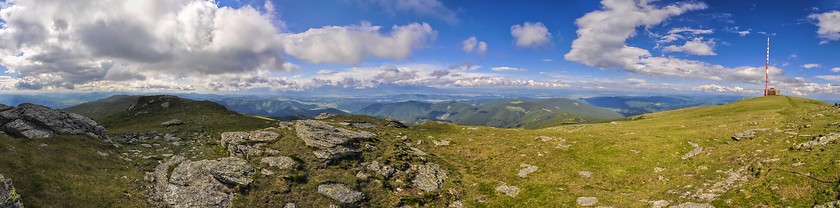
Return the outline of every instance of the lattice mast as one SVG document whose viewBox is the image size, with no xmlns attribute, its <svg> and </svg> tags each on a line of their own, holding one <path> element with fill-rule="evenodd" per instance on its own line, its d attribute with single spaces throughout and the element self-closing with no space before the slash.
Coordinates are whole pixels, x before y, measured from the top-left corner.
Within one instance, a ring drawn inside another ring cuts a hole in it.
<svg viewBox="0 0 840 208">
<path fill-rule="evenodd" d="M 770 39 L 768 35 L 767 40 L 766 56 L 765 75 L 765 85 L 764 96 L 768 96 L 769 91 L 768 86 L 769 88 L 769 59 L 770 43 Z"/>
</svg>

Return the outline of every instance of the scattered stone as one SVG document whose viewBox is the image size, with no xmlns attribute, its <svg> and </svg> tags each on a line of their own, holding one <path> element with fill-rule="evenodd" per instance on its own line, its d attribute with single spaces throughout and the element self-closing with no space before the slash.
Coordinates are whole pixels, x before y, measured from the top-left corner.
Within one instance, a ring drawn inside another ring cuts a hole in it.
<svg viewBox="0 0 840 208">
<path fill-rule="evenodd" d="M 450 208 L 463 208 L 464 206 L 464 204 L 460 201 L 455 201 L 451 202 L 448 206 Z"/>
<path fill-rule="evenodd" d="M 528 164 L 521 164 L 520 166 L 521 168 L 518 173 L 517 175 L 521 178 L 525 178 L 528 174 L 532 173 L 538 170 L 538 168 L 539 167 Z"/>
<path fill-rule="evenodd" d="M 265 131 L 257 130 L 259 131 L 243 132 L 226 132 L 221 134 L 221 141 L 220 139 L 221 146 L 228 150 L 229 154 L 232 156 L 246 158 L 264 153 L 263 149 L 259 149 L 265 144 L 262 144 L 276 140 L 279 136 L 278 133 L 271 131 Z"/>
<path fill-rule="evenodd" d="M 364 194 L 358 191 L 356 191 L 346 187 L 344 184 L 332 183 L 327 184 L 318 185 L 317 189 L 318 193 L 322 194 L 335 200 L 345 204 L 351 204 L 360 201 L 364 198 Z"/>
<path fill-rule="evenodd" d="M 578 197 L 576 200 L 576 201 L 578 205 L 586 207 L 587 206 L 593 206 L 598 203 L 598 198 L 594 197 Z"/>
<path fill-rule="evenodd" d="M 728 191 L 737 186 L 742 182 L 749 180 L 751 174 L 747 174 L 748 169 L 750 165 L 745 165 L 736 170 L 729 170 L 724 172 L 728 175 L 707 188 L 700 188 L 693 193 L 692 197 L 710 202 L 716 200 L 718 196 Z"/>
<path fill-rule="evenodd" d="M 291 169 L 295 169 L 298 165 L 296 161 L 289 157 L 283 156 L 280 156 L 276 157 L 265 157 L 261 159 L 261 164 L 266 164 L 270 167 L 274 167 L 283 170 Z"/>
<path fill-rule="evenodd" d="M 840 138 L 840 134 L 836 133 L 832 133 L 826 136 L 820 136 L 820 137 L 813 140 L 802 143 L 795 146 L 793 148 L 797 150 L 808 149 L 812 149 L 817 146 L 820 146 L 828 144 Z"/>
<path fill-rule="evenodd" d="M 237 187 L 247 187 L 252 181 L 251 177 L 256 171 L 248 162 L 240 158 L 234 157 L 222 158 L 215 160 L 187 161 L 181 156 L 176 156 L 165 161 L 156 167 L 154 172 L 146 175 L 153 183 L 149 193 L 151 201 L 170 207 L 231 207 Z M 170 166 L 178 165 L 168 178 L 167 173 Z"/>
<path fill-rule="evenodd" d="M 13 186 L 12 179 L 7 179 L 0 173 L 0 207 L 5 208 L 23 208 L 24 206 L 21 201 L 21 197 Z M 4 107 L 1 105 L 0 103 L 0 107 Z"/>
<path fill-rule="evenodd" d="M 296 204 L 294 203 L 289 203 L 285 204 L 283 208 L 297 208 Z"/>
<path fill-rule="evenodd" d="M 550 141 L 554 139 L 553 137 L 545 136 L 540 136 L 536 137 L 536 140 L 541 140 L 539 141 L 545 142 Z"/>
<path fill-rule="evenodd" d="M 367 140 L 375 138 L 372 133 L 360 131 L 353 131 L 341 128 L 334 127 L 322 121 L 308 120 L 296 121 L 295 127 L 298 137 L 305 142 L 307 146 L 317 147 L 314 153 L 319 159 L 331 160 L 356 155 L 362 151 L 353 144 L 359 140 Z"/>
<path fill-rule="evenodd" d="M 443 183 L 447 180 L 449 176 L 447 172 L 438 165 L 433 163 L 428 163 L 423 165 L 411 165 L 411 169 L 417 173 L 412 180 L 413 186 L 427 192 L 437 190 L 442 188 Z"/>
<path fill-rule="evenodd" d="M 683 160 L 689 159 L 701 153 L 703 149 L 703 147 L 695 143 L 691 142 L 689 142 L 689 143 L 694 149 L 683 156 L 682 157 Z"/>
<path fill-rule="evenodd" d="M 354 176 L 359 179 L 366 180 L 371 177 L 371 175 L 366 173 L 362 171 L 360 171 Z"/>
<path fill-rule="evenodd" d="M 170 107 L 170 103 L 168 102 L 163 102 L 165 103 L 161 103 L 161 107 L 163 108 L 167 108 Z"/>
<path fill-rule="evenodd" d="M 396 169 L 392 167 L 387 165 L 381 164 L 377 161 L 372 162 L 366 166 L 367 169 L 386 178 L 390 178 L 397 171 Z"/>
<path fill-rule="evenodd" d="M 370 123 L 366 123 L 367 122 L 363 123 L 352 123 L 351 126 L 356 128 L 371 129 L 378 127 L 377 126 L 377 125 Z"/>
<path fill-rule="evenodd" d="M 101 156 L 105 157 L 109 156 L 109 154 L 104 152 L 98 151 L 96 153 Z"/>
<path fill-rule="evenodd" d="M 502 184 L 496 187 L 495 190 L 499 192 L 501 192 L 510 197 L 516 197 L 520 191 L 520 188 L 515 186 L 510 186 L 505 183 L 502 183 Z"/>
<path fill-rule="evenodd" d="M 448 146 L 450 145 L 450 141 L 446 140 L 442 140 L 438 141 L 439 140 L 433 140 L 433 144 L 436 146 Z"/>
<path fill-rule="evenodd" d="M 28 103 L 24 103 L 15 108 L 2 107 L 7 109 L 0 112 L 0 123 L 3 127 L 2 130 L 13 136 L 25 137 L 31 139 L 51 137 L 57 133 L 72 134 L 78 135 L 83 134 L 96 138 L 105 138 L 105 128 L 99 125 L 94 121 L 89 118 L 78 114 L 53 110 L 47 107 Z"/>
<path fill-rule="evenodd" d="M 657 173 L 661 172 L 665 170 L 665 168 L 657 167 L 656 167 L 652 170 L 656 173 Z"/>
<path fill-rule="evenodd" d="M 593 174 L 592 172 L 588 171 L 578 171 L 578 175 L 580 175 L 582 177 L 587 178 L 591 178 Z"/>
<path fill-rule="evenodd" d="M 824 203 L 819 205 L 815 205 L 814 208 L 835 208 L 840 207 L 840 200 L 836 200 L 838 201 L 833 201 Z"/>
<path fill-rule="evenodd" d="M 331 117 L 335 116 L 335 115 L 328 113 L 322 113 L 317 116 L 313 118 L 317 120 L 322 120 L 331 118 Z"/>
<path fill-rule="evenodd" d="M 414 147 L 410 147 L 409 149 L 411 154 L 413 154 L 417 156 L 425 156 L 428 154 L 423 151 L 419 149 Z"/>
<path fill-rule="evenodd" d="M 638 154 L 642 152 L 639 150 L 632 149 L 628 151 L 635 153 L 636 154 Z"/>
<path fill-rule="evenodd" d="M 732 139 L 739 141 L 743 139 L 751 139 L 755 137 L 756 137 L 757 132 L 762 131 L 767 131 L 770 129 L 768 128 L 761 128 L 759 129 L 755 129 L 747 130 L 737 133 L 731 137 L 733 138 Z"/>
<path fill-rule="evenodd" d="M 714 206 L 710 204 L 706 203 L 700 203 L 688 202 L 684 202 L 686 203 L 677 204 L 679 205 L 670 206 L 670 208 L 714 208 Z"/>
<path fill-rule="evenodd" d="M 173 120 L 166 121 L 161 123 L 162 126 L 167 127 L 173 126 L 180 125 L 184 124 L 184 122 L 178 119 L 171 119 Z"/>
</svg>

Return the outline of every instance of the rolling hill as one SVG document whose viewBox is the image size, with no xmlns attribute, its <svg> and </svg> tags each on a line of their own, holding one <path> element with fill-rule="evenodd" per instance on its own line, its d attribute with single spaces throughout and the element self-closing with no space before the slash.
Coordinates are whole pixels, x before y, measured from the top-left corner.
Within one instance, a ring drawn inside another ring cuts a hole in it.
<svg viewBox="0 0 840 208">
<path fill-rule="evenodd" d="M 227 98 L 217 101 L 221 104 L 234 111 L 249 115 L 258 115 L 273 118 L 280 120 L 295 120 L 312 118 L 322 113 L 337 114 L 346 114 L 346 112 L 334 108 L 324 107 L 318 104 L 304 103 L 300 101 L 281 99 L 255 98 Z"/>
<path fill-rule="evenodd" d="M 536 128 L 559 125 L 566 123 L 583 123 L 616 119 L 623 116 L 611 110 L 597 107 L 582 102 L 560 98 L 552 99 L 502 99 L 480 100 L 464 102 L 453 102 L 427 103 L 414 101 L 393 103 L 379 103 L 371 105 L 353 113 L 373 116 L 383 118 L 394 118 L 409 123 L 420 123 L 427 120 L 438 121 L 448 121 L 458 124 L 476 126 L 488 126 L 508 128 Z"/>
<path fill-rule="evenodd" d="M 625 116 L 632 116 L 641 114 L 657 112 L 697 106 L 714 105 L 720 105 L 733 102 L 744 98 L 739 96 L 692 96 L 673 95 L 669 96 L 619 96 L 595 97 L 585 98 L 581 99 L 595 106 L 614 109 Z"/>
<path fill-rule="evenodd" d="M 90 118 L 95 120 L 102 119 L 109 116 L 126 110 L 137 103 L 137 99 L 141 96 L 123 95 L 115 95 L 101 100 L 90 102 L 84 103 L 74 106 L 63 109 L 61 110 L 65 111 L 75 113 L 86 116 Z"/>
</svg>

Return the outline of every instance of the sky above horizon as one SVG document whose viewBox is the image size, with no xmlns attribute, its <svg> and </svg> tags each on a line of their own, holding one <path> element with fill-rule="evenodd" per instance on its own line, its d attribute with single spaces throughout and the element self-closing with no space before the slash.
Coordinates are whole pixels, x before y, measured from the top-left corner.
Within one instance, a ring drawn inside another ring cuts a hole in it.
<svg viewBox="0 0 840 208">
<path fill-rule="evenodd" d="M 200 92 L 204 93 L 257 92 L 282 94 L 286 91 L 316 90 L 323 85 L 351 89 L 385 87 L 397 85 L 443 88 L 538 88 L 575 90 L 694 93 L 760 95 L 764 87 L 765 46 L 770 37 L 770 86 L 780 88 L 783 94 L 821 98 L 838 98 L 840 89 L 840 1 L 691 1 L 603 0 L 549 1 L 333 0 L 296 1 L 276 0 L 135 0 L 117 1 L 12 0 L 0 2 L 0 92 L 108 92 Z"/>
</svg>

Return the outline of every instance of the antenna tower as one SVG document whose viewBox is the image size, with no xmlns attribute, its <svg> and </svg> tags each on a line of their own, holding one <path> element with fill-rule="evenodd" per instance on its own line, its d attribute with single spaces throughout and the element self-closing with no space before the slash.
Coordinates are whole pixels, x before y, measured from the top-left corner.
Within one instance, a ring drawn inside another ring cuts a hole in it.
<svg viewBox="0 0 840 208">
<path fill-rule="evenodd" d="M 766 56 L 765 75 L 765 85 L 764 96 L 767 96 L 769 91 L 768 92 L 769 80 L 769 59 L 770 43 L 770 39 L 768 35 L 767 42 Z"/>
</svg>

